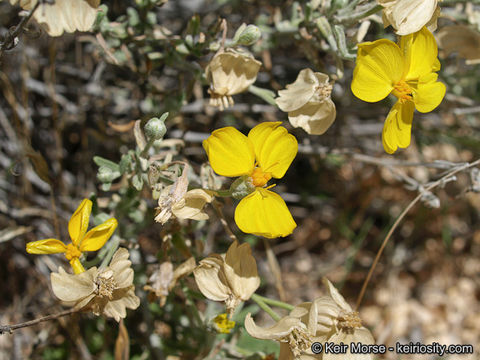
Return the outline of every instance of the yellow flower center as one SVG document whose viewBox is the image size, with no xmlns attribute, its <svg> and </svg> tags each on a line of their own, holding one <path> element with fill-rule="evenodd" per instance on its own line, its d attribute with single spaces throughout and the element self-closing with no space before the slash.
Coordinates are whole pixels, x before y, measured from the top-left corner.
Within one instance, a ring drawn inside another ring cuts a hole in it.
<svg viewBox="0 0 480 360">
<path fill-rule="evenodd" d="M 71 260 L 75 258 L 79 258 L 81 256 L 81 252 L 75 245 L 71 243 L 66 246 L 67 249 L 66 250 L 65 255 L 68 260 Z"/>
<path fill-rule="evenodd" d="M 412 100 L 413 98 L 412 96 L 413 92 L 411 87 L 403 80 L 398 81 L 394 86 L 394 91 L 393 89 L 392 94 L 402 101 L 407 100 Z"/>
<path fill-rule="evenodd" d="M 253 171 L 251 175 L 252 183 L 255 187 L 263 187 L 272 177 L 271 173 L 269 172 L 263 172 L 263 171 L 260 167 L 256 167 Z"/>
</svg>

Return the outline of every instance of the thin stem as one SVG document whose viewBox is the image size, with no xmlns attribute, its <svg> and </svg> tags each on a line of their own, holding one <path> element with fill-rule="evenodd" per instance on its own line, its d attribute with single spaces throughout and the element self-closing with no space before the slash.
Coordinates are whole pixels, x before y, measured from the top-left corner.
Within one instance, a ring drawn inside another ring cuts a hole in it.
<svg viewBox="0 0 480 360">
<path fill-rule="evenodd" d="M 140 155 L 140 157 L 145 158 L 147 158 L 148 152 L 149 150 L 157 139 L 153 138 L 150 138 L 147 142 L 144 148 L 141 152 Z"/>
<path fill-rule="evenodd" d="M 423 194 L 419 193 L 415 198 L 402 212 L 396 220 L 390 229 L 381 245 L 367 275 L 367 276 L 362 286 L 362 288 L 357 299 L 355 309 L 358 310 L 374 271 L 382 253 L 393 233 L 408 212 L 421 198 Z M 480 164 L 480 158 L 472 163 L 468 163 L 460 166 L 454 169 L 448 173 L 438 180 L 432 183 L 427 187 L 425 189 L 426 192 L 444 183 L 445 180 L 451 177 L 457 173 Z"/>
<path fill-rule="evenodd" d="M 22 30 L 23 27 L 30 19 L 39 6 L 41 1 L 37 1 L 37 2 L 33 8 L 27 16 L 22 19 L 15 29 L 6 36 L 4 41 L 0 43 L 0 59 L 2 56 L 4 51 L 10 49 L 12 45 L 14 45 L 15 38 L 19 35 Z"/>
<path fill-rule="evenodd" d="M 228 235 L 232 241 L 238 241 L 237 237 L 235 235 L 230 228 L 227 222 L 222 210 L 221 205 L 218 201 L 214 199 L 212 203 L 213 206 L 219 218 L 221 223 Z"/>
<path fill-rule="evenodd" d="M 278 321 L 282 318 L 276 312 L 267 305 L 259 295 L 255 294 L 254 293 L 251 297 L 252 300 L 256 302 L 259 307 L 272 317 L 275 321 Z"/>
<path fill-rule="evenodd" d="M 0 325 L 0 335 L 1 335 L 8 332 L 8 333 L 12 333 L 12 331 L 21 328 L 32 326 L 38 324 L 38 323 L 47 321 L 60 318 L 61 317 L 72 314 L 79 311 L 79 309 L 73 308 L 56 314 L 49 315 L 33 320 L 17 324 L 11 325 Z"/>
<path fill-rule="evenodd" d="M 270 305 L 282 308 L 287 310 L 290 311 L 294 309 L 294 306 L 292 305 L 279 300 L 272 299 L 256 294 L 255 295 L 256 297 L 261 299 L 264 302 L 269 305 Z"/>
</svg>

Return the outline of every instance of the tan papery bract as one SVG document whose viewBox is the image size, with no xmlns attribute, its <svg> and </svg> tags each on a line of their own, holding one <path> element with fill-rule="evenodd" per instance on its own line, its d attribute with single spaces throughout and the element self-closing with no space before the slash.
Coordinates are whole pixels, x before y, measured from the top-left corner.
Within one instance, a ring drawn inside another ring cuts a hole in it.
<svg viewBox="0 0 480 360">
<path fill-rule="evenodd" d="M 50 36 L 61 36 L 63 32 L 86 31 L 90 30 L 97 16 L 97 9 L 100 4 L 100 0 L 56 0 L 54 4 L 42 4 L 38 7 L 33 16 L 38 23 L 42 25 Z M 10 0 L 10 3 L 14 5 L 18 3 L 24 10 L 31 10 L 36 4 L 38 0 Z"/>
<path fill-rule="evenodd" d="M 212 300 L 225 302 L 227 307 L 227 312 L 231 316 L 237 305 L 242 301 L 248 300 L 256 290 L 260 284 L 255 258 L 251 254 L 251 250 L 249 244 L 245 243 L 239 246 L 236 240 L 229 248 L 226 254 L 221 255 L 217 254 L 213 254 L 200 261 L 199 265 L 193 271 L 197 285 L 204 296 Z"/>
<path fill-rule="evenodd" d="M 383 17 L 384 27 L 392 26 L 398 35 L 407 35 L 419 31 L 424 25 L 432 32 L 436 30 L 437 26 L 437 20 L 440 14 L 440 9 L 438 5 L 438 0 L 377 0 L 378 3 L 384 7 L 383 12 Z"/>
<path fill-rule="evenodd" d="M 205 70 L 206 77 L 210 84 L 209 92 L 211 96 L 210 105 L 218 107 L 222 110 L 234 104 L 232 96 L 233 95 L 246 91 L 248 87 L 255 82 L 259 70 L 261 66 L 261 62 L 255 60 L 251 54 L 243 51 L 242 52 L 231 49 L 218 52 L 211 60 Z"/>
<path fill-rule="evenodd" d="M 60 267 L 58 273 L 51 273 L 51 279 L 52 289 L 56 297 L 60 299 L 65 305 L 74 307 L 80 310 L 87 311 L 91 311 L 96 315 L 103 315 L 114 318 L 117 322 L 126 317 L 126 308 L 135 309 L 140 305 L 140 299 L 135 295 L 133 281 L 134 272 L 131 268 L 131 263 L 128 259 L 129 255 L 128 250 L 124 248 L 119 248 L 113 256 L 110 265 L 105 268 L 98 269 L 93 267 L 82 273 L 78 274 L 68 274 Z"/>
<path fill-rule="evenodd" d="M 463 25 L 444 26 L 438 33 L 436 37 L 440 48 L 442 48 L 446 57 L 452 53 L 458 53 L 459 55 L 467 60 L 467 64 L 475 64 L 480 63 L 480 33 L 477 31 Z"/>
<path fill-rule="evenodd" d="M 350 347 L 350 343 L 374 344 L 375 342 L 369 330 L 362 326 L 358 313 L 354 311 L 330 281 L 324 278 L 323 282 L 327 289 L 327 295 L 316 299 L 312 302 L 306 302 L 298 305 L 286 316 L 281 319 L 273 326 L 269 328 L 257 327 L 249 313 L 245 320 L 245 327 L 248 333 L 255 338 L 275 340 L 281 342 L 279 359 L 286 360 L 366 360 L 374 360 L 373 354 L 351 354 L 348 349 L 347 354 L 313 354 L 311 350 L 311 343 L 316 342 L 322 343 L 325 347 L 325 342 L 332 342 L 336 344 L 344 343 Z"/>
<path fill-rule="evenodd" d="M 287 85 L 285 90 L 279 90 L 279 97 L 275 99 L 278 106 L 282 111 L 288 112 L 288 118 L 291 124 L 295 127 L 302 127 L 308 134 L 319 135 L 325 133 L 335 120 L 336 114 L 336 110 L 335 105 L 331 99 L 331 94 L 332 86 L 329 82 L 329 77 L 323 73 L 315 72 L 308 68 L 300 71 L 298 76 L 294 83 Z"/>
</svg>

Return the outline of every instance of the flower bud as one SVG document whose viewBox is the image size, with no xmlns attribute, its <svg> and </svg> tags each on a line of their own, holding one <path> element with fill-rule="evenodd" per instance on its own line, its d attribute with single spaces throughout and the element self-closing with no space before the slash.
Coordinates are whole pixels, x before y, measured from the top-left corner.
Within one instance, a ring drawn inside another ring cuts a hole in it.
<svg viewBox="0 0 480 360">
<path fill-rule="evenodd" d="M 164 119 L 160 119 L 155 117 L 150 119 L 147 123 L 144 128 L 145 135 L 146 135 L 148 139 L 153 139 L 157 140 L 162 139 L 166 132 L 166 127 L 164 123 Z"/>
<path fill-rule="evenodd" d="M 100 166 L 99 170 L 98 168 L 97 178 L 100 182 L 105 183 L 110 183 L 117 177 L 114 171 L 113 171 L 108 167 L 104 166 Z"/>
<path fill-rule="evenodd" d="M 260 38 L 261 36 L 261 32 L 259 28 L 257 26 L 253 25 L 248 25 L 244 29 L 240 29 L 238 30 L 242 30 L 238 36 L 238 40 L 237 38 L 236 43 L 238 45 L 242 45 L 247 46 L 252 45 L 257 42 Z M 237 37 L 237 33 L 236 36 L 234 37 Z"/>
</svg>

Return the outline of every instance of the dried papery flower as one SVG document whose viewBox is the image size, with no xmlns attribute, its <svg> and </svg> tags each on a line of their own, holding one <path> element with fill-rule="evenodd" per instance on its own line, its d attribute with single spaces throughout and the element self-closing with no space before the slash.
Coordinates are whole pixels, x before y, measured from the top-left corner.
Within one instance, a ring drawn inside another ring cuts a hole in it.
<svg viewBox="0 0 480 360">
<path fill-rule="evenodd" d="M 287 85 L 285 90 L 279 90 L 279 97 L 275 99 L 278 106 L 282 111 L 288 112 L 288 117 L 291 124 L 295 127 L 302 127 L 308 134 L 319 135 L 323 134 L 331 125 L 335 119 L 336 115 L 336 110 L 335 105 L 331 99 L 332 84 L 330 84 L 328 75 L 318 72 L 314 72 L 308 68 L 300 71 L 297 78 L 294 83 Z"/>
<path fill-rule="evenodd" d="M 135 295 L 133 282 L 134 272 L 131 268 L 131 263 L 128 259 L 129 255 L 128 250 L 124 248 L 119 248 L 114 254 L 109 266 L 102 268 L 93 267 L 79 274 L 68 274 L 60 267 L 58 273 L 51 273 L 51 279 L 52 289 L 56 297 L 60 299 L 65 305 L 74 307 L 79 310 L 86 311 L 91 311 L 96 315 L 103 315 L 114 318 L 117 322 L 126 317 L 126 308 L 135 309 L 140 305 L 140 299 Z"/>
<path fill-rule="evenodd" d="M 480 33 L 464 25 L 455 25 L 451 26 L 445 26 L 439 31 L 436 37 L 440 46 L 443 50 L 446 57 L 452 53 L 457 53 L 462 57 L 466 59 L 466 64 L 476 64 L 480 63 Z"/>
<path fill-rule="evenodd" d="M 315 329 L 314 336 L 316 342 L 332 342 L 336 344 L 344 343 L 350 347 L 350 343 L 355 343 L 359 342 L 366 345 L 376 343 L 369 330 L 362 326 L 362 323 L 357 312 L 353 310 L 343 297 L 328 279 L 324 278 L 323 282 L 327 289 L 328 295 L 314 300 L 314 302 L 299 304 L 290 314 L 290 316 L 295 316 L 300 318 L 304 322 L 311 322 L 314 318 L 317 324 L 310 326 Z M 328 359 L 357 360 L 374 360 L 373 354 L 351 354 L 349 347 L 347 353 L 339 355 L 331 354 L 323 354 L 323 360 Z M 316 317 L 312 313 L 312 309 L 316 309 Z"/>
<path fill-rule="evenodd" d="M 440 14 L 440 8 L 438 5 L 438 0 L 377 0 L 378 3 L 384 7 L 383 14 L 383 22 L 385 27 L 392 26 L 398 35 L 407 35 L 419 31 L 424 25 L 431 31 L 435 31 L 437 27 L 437 20 Z"/>
<path fill-rule="evenodd" d="M 229 248 L 226 254 L 212 254 L 206 258 L 200 261 L 199 265 L 193 270 L 197 285 L 204 296 L 211 300 L 225 302 L 229 316 L 232 315 L 237 305 L 242 301 L 247 301 L 256 290 L 260 284 L 260 280 L 255 259 L 252 255 L 250 246 L 247 242 L 239 246 L 236 240 Z"/>
<path fill-rule="evenodd" d="M 343 360 L 373 360 L 373 354 L 351 354 L 349 347 L 345 354 L 334 354 L 330 353 L 312 354 L 311 345 L 315 342 L 322 343 L 329 342 L 337 344 L 342 343 L 348 345 L 359 342 L 366 345 L 375 343 L 370 331 L 363 327 L 357 312 L 351 308 L 331 282 L 324 278 L 323 281 L 328 291 L 327 295 L 316 299 L 312 302 L 308 302 L 297 305 L 288 315 L 278 321 L 273 327 L 267 328 L 258 327 L 254 322 L 249 313 L 245 320 L 245 327 L 248 333 L 255 338 L 275 340 L 280 342 L 280 353 L 279 360 L 330 360 L 334 359 Z"/>
<path fill-rule="evenodd" d="M 173 187 L 167 187 L 162 192 L 159 198 L 159 203 L 158 212 L 154 220 L 163 224 L 167 222 L 173 214 L 178 219 L 206 220 L 210 217 L 203 210 L 204 206 L 212 201 L 214 197 L 212 192 L 201 189 L 194 189 L 187 192 L 181 197 L 179 198 L 175 192 Z"/>
<path fill-rule="evenodd" d="M 244 51 L 228 49 L 219 52 L 213 57 L 205 70 L 206 77 L 210 84 L 209 93 L 211 97 L 210 101 L 210 105 L 218 107 L 222 110 L 235 104 L 231 96 L 243 92 L 256 81 L 257 75 L 262 63 L 254 59 L 252 55 Z"/>
<path fill-rule="evenodd" d="M 272 340 L 280 342 L 280 351 L 279 360 L 286 360 L 299 359 L 303 360 L 312 359 L 321 359 L 321 355 L 313 355 L 311 352 L 311 346 L 313 342 L 318 341 L 315 337 L 316 312 L 315 305 L 307 312 L 307 321 L 305 322 L 298 316 L 289 315 L 282 318 L 274 325 L 269 328 L 264 328 L 257 326 L 252 318 L 250 312 L 245 319 L 245 328 L 249 335 L 257 339 Z"/>
<path fill-rule="evenodd" d="M 192 257 L 179 265 L 174 271 L 172 262 L 165 262 L 158 266 L 158 268 L 153 272 L 148 281 L 148 285 L 144 285 L 144 290 L 149 291 L 153 296 L 160 299 L 160 306 L 164 306 L 169 292 L 173 289 L 179 279 L 191 273 L 196 266 L 195 259 Z"/>
<path fill-rule="evenodd" d="M 55 0 L 54 4 L 41 4 L 35 12 L 33 16 L 38 23 L 45 27 L 46 32 L 51 36 L 61 36 L 63 32 L 88 31 L 90 30 L 97 16 L 97 9 L 100 4 L 100 0 Z M 31 10 L 36 4 L 38 0 L 10 0 L 10 3 L 14 5 L 18 3 L 24 10 Z"/>
</svg>

